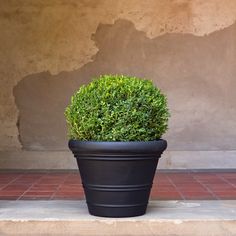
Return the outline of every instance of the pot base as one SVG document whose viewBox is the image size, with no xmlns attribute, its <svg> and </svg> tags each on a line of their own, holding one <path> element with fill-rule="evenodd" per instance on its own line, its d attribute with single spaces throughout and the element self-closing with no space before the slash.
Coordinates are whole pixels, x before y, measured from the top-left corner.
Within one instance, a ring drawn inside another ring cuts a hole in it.
<svg viewBox="0 0 236 236">
<path fill-rule="evenodd" d="M 146 213 L 147 205 L 135 206 L 118 206 L 120 205 L 112 206 L 96 206 L 92 204 L 88 204 L 87 202 L 88 209 L 90 214 L 95 216 L 104 217 L 120 218 L 123 217 L 131 217 L 144 215 Z"/>
</svg>

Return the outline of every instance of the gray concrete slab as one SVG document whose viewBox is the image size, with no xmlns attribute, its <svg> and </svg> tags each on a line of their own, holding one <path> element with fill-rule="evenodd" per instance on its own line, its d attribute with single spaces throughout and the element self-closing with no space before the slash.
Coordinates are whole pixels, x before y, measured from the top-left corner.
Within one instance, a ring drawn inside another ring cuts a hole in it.
<svg viewBox="0 0 236 236">
<path fill-rule="evenodd" d="M 84 201 L 0 201 L 0 235 L 94 235 L 186 235 L 217 235 L 221 236 L 228 235 L 236 235 L 236 200 L 218 201 L 154 201 L 150 202 L 147 212 L 144 216 L 129 218 L 107 218 L 97 217 L 89 215 Z"/>
<path fill-rule="evenodd" d="M 109 218 L 109 221 L 124 221 L 157 220 L 200 220 L 204 219 L 210 220 L 214 220 L 218 219 L 223 220 L 236 220 L 236 200 L 217 201 L 212 200 L 208 201 L 150 201 L 147 213 L 143 216 L 128 218 L 117 218 L 119 219 Z M 94 220 L 107 221 L 108 218 L 97 217 L 89 215 L 85 201 L 62 201 L 58 200 L 52 201 L 37 201 L 0 201 L 0 220 L 11 220 L 15 221 L 20 220 L 40 220 L 38 221 L 53 220 Z"/>
</svg>

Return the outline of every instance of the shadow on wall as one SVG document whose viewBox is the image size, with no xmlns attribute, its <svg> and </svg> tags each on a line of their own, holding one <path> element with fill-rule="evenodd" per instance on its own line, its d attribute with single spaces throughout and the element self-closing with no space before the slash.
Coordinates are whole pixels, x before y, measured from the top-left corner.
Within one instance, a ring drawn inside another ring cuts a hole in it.
<svg viewBox="0 0 236 236">
<path fill-rule="evenodd" d="M 136 30 L 131 22 L 124 20 L 117 20 L 114 25 L 100 25 L 93 38 L 99 50 L 92 61 L 78 70 L 70 72 L 62 72 L 55 76 L 46 72 L 28 76 L 22 79 L 14 89 L 14 94 L 19 113 L 19 126 L 20 139 L 25 150 L 62 150 L 67 149 L 66 124 L 63 111 L 69 102 L 71 96 L 82 84 L 87 83 L 94 77 L 104 74 L 123 74 L 152 79 L 168 95 L 172 116 L 170 122 L 170 129 L 167 135 L 170 150 L 211 150 L 234 149 L 236 145 L 236 109 L 235 105 L 236 95 L 235 91 L 236 85 L 236 46 L 235 42 L 236 34 L 236 24 L 228 28 L 203 37 L 199 37 L 187 34 L 168 34 L 152 39 L 147 38 L 145 33 Z M 225 135 L 222 141 L 222 134 Z"/>
</svg>

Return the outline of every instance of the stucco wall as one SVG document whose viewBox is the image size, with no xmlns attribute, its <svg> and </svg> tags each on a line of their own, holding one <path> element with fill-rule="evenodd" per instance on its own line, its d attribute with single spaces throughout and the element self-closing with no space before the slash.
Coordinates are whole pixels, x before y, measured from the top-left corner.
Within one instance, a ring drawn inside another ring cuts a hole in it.
<svg viewBox="0 0 236 236">
<path fill-rule="evenodd" d="M 115 73 L 130 74 L 150 78 L 167 93 L 172 115 L 170 122 L 170 128 L 165 137 L 169 142 L 169 150 L 196 151 L 234 150 L 236 145 L 236 107 L 234 103 L 236 97 L 235 93 L 236 83 L 236 0 L 150 0 L 146 1 L 138 0 L 52 0 L 46 1 L 42 0 L 34 1 L 17 0 L 13 1 L 0 1 L 0 84 L 1 88 L 0 99 L 0 151 L 22 150 L 66 150 L 66 130 L 63 112 L 71 94 L 83 83 L 88 83 L 91 77 L 105 73 Z"/>
</svg>

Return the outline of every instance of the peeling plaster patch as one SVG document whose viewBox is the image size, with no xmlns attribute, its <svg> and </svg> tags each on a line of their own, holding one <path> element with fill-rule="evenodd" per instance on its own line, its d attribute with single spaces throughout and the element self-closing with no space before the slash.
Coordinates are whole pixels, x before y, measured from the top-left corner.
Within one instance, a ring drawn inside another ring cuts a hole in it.
<svg viewBox="0 0 236 236">
<path fill-rule="evenodd" d="M 193 16 L 192 21 L 194 30 L 192 32 L 196 35 L 201 35 L 199 36 L 207 35 L 215 31 L 218 31 L 228 27 L 235 23 L 236 19 L 236 2 L 233 0 L 223 0 L 225 1 L 217 0 L 194 0 L 192 2 Z"/>
<path fill-rule="evenodd" d="M 23 145 L 25 149 L 38 150 L 57 150 L 66 149 L 67 140 L 65 119 L 63 114 L 71 96 L 82 84 L 89 82 L 91 78 L 104 74 L 124 74 L 150 78 L 167 93 L 169 100 L 172 115 L 169 132 L 166 137 L 169 142 L 169 150 L 217 150 L 234 149 L 236 145 L 236 124 L 235 120 L 236 110 L 234 104 L 236 99 L 234 91 L 236 84 L 235 78 L 236 70 L 235 66 L 236 50 L 235 40 L 236 34 L 236 24 L 226 29 L 216 32 L 204 37 L 198 37 L 188 34 L 167 34 L 150 40 L 143 31 L 137 31 L 131 22 L 124 20 L 117 20 L 114 25 L 109 25 L 100 24 L 93 38 L 99 50 L 94 57 L 92 62 L 88 63 L 79 69 L 71 72 L 62 72 L 57 75 L 52 75 L 48 73 L 42 73 L 30 75 L 21 80 L 15 88 L 14 93 L 20 114 L 20 123 L 19 127 Z M 222 140 L 222 133 L 224 133 L 224 140 Z M 227 123 L 223 121 L 227 118 Z"/>
<path fill-rule="evenodd" d="M 147 11 L 140 9 L 144 9 L 147 7 L 145 1 L 132 7 L 130 6 L 133 5 L 133 0 L 126 3 L 127 8 L 132 9 L 128 14 L 125 10 L 121 15 L 120 13 L 120 18 L 126 19 L 134 23 L 135 27 L 139 30 L 145 32 L 148 38 L 154 38 L 161 35 L 168 33 L 193 33 L 192 26 L 193 26 L 192 21 L 192 5 L 191 1 L 181 0 L 167 0 L 163 1 L 151 1 L 151 8 Z M 162 9 L 159 12 L 158 9 Z"/>
<path fill-rule="evenodd" d="M 139 2 L 139 4 L 135 4 L 132 0 L 125 3 L 126 8 L 119 12 L 119 17 L 133 22 L 136 28 L 145 32 L 150 39 L 166 33 L 185 33 L 199 36 L 203 36 L 228 27 L 236 21 L 236 2 L 233 0 L 227 0 L 225 1 L 219 0 L 164 0 L 158 1 L 154 0 Z"/>
</svg>

